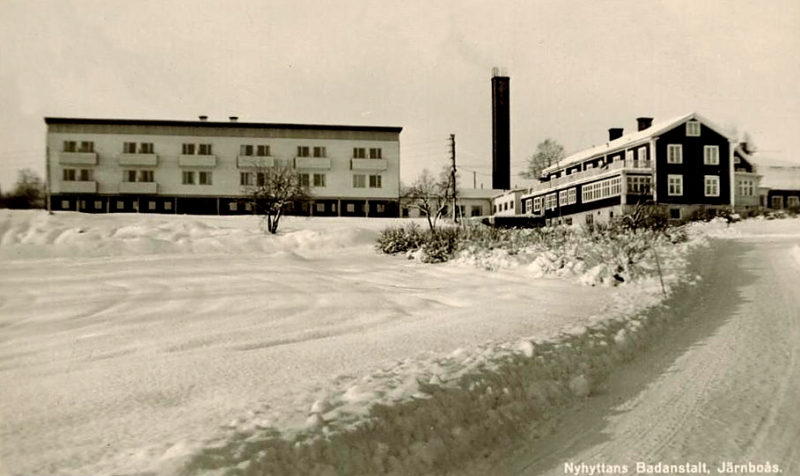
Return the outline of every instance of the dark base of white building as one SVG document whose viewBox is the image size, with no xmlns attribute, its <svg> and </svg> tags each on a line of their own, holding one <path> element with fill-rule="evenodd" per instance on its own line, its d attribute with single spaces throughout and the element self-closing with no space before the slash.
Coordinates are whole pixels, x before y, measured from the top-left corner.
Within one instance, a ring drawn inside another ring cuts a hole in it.
<svg viewBox="0 0 800 476">
<path fill-rule="evenodd" d="M 50 200 L 52 211 L 74 211 L 86 213 L 140 213 L 202 215 L 242 215 L 253 214 L 253 206 L 241 197 L 188 197 L 113 195 L 95 195 L 61 194 L 52 196 Z M 320 199 L 311 201 L 294 203 L 284 212 L 288 215 L 306 216 L 379 217 L 395 218 L 399 216 L 400 205 L 397 200 L 345 199 Z"/>
</svg>

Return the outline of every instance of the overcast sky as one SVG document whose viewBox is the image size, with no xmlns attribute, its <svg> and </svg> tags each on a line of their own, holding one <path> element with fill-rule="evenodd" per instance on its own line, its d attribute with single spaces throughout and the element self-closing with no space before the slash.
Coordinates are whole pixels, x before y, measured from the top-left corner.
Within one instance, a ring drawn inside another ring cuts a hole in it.
<svg viewBox="0 0 800 476">
<path fill-rule="evenodd" d="M 202 113 L 217 121 L 236 114 L 243 121 L 401 126 L 402 179 L 410 183 L 424 167 L 437 170 L 448 162 L 448 134 L 456 134 L 458 164 L 469 187 L 475 170 L 479 184 L 491 185 L 491 67 L 505 67 L 511 79 L 512 175 L 518 173 L 539 142 L 552 137 L 572 152 L 606 141 L 610 126 L 634 131 L 639 115 L 663 120 L 695 110 L 722 127 L 750 134 L 758 147 L 775 158 L 800 162 L 800 3 L 796 0 L 605 0 L 449 1 L 167 0 L 0 0 L 0 187 L 9 190 L 19 168 L 31 168 L 43 174 L 45 130 L 43 116 L 172 119 L 194 119 Z"/>
</svg>

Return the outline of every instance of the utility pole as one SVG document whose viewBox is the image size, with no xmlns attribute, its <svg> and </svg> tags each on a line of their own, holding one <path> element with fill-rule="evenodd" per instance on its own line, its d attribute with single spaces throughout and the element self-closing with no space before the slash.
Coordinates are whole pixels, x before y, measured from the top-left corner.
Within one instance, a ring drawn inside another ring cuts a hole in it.
<svg viewBox="0 0 800 476">
<path fill-rule="evenodd" d="M 452 218 L 454 222 L 458 221 L 457 215 L 456 176 L 456 162 L 455 139 L 455 134 L 450 134 L 451 144 L 451 160 L 452 164 L 451 173 L 452 195 Z"/>
</svg>

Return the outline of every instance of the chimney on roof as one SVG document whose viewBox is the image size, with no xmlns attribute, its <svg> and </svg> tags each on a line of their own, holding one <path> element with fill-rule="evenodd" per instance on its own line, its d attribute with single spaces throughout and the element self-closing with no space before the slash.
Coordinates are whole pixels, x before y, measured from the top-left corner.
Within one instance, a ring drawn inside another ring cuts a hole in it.
<svg viewBox="0 0 800 476">
<path fill-rule="evenodd" d="M 642 131 L 649 128 L 652 124 L 653 118 L 645 117 L 640 117 L 638 118 L 637 119 L 638 127 L 638 131 Z"/>
<path fill-rule="evenodd" d="M 199 120 L 202 121 L 207 121 L 208 117 L 209 116 L 203 115 L 198 116 Z"/>
<path fill-rule="evenodd" d="M 230 116 L 229 119 L 232 122 L 237 122 L 238 120 L 238 116 Z"/>
<path fill-rule="evenodd" d="M 612 141 L 621 137 L 622 137 L 624 129 L 622 128 L 611 128 L 607 131 L 609 132 L 609 141 Z"/>
</svg>

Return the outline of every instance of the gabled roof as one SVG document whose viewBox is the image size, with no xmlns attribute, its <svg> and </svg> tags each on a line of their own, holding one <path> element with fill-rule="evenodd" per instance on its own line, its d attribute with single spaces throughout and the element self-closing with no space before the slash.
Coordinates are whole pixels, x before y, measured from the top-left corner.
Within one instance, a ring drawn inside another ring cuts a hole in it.
<svg viewBox="0 0 800 476">
<path fill-rule="evenodd" d="M 597 156 L 604 155 L 610 152 L 614 152 L 649 141 L 652 138 L 670 130 L 693 119 L 698 121 L 707 127 L 730 140 L 732 140 L 723 130 L 697 113 L 692 112 L 667 120 L 656 123 L 644 130 L 626 134 L 619 138 L 591 148 L 580 151 L 569 156 L 562 160 L 556 165 L 550 166 L 543 171 L 543 174 L 547 174 L 592 158 Z"/>
</svg>

